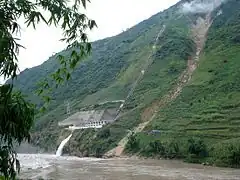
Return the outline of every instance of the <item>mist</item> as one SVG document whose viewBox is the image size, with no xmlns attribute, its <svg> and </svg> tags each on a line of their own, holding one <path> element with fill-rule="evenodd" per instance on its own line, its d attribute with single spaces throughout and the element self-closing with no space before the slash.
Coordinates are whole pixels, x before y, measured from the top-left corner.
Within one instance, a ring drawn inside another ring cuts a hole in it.
<svg viewBox="0 0 240 180">
<path fill-rule="evenodd" d="M 206 13 L 215 9 L 221 5 L 222 3 L 228 1 L 226 0 L 205 0 L 203 3 L 203 0 L 193 0 L 193 1 L 186 3 L 183 4 L 181 8 L 181 11 L 184 13 Z"/>
</svg>

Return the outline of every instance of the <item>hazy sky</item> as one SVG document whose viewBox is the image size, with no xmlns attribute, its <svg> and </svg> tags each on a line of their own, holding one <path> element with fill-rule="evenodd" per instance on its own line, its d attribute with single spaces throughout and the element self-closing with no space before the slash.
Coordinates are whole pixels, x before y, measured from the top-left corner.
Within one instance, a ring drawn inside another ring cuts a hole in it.
<svg viewBox="0 0 240 180">
<path fill-rule="evenodd" d="M 89 35 L 90 40 L 96 40 L 115 35 L 121 32 L 127 28 L 131 27 L 136 24 L 165 9 L 179 1 L 180 0 L 113 0 L 91 0 L 91 2 L 87 7 L 87 14 L 89 18 L 96 20 L 99 27 L 92 31 Z M 19 64 L 20 70 L 38 65 L 47 60 L 53 53 L 60 51 L 66 46 L 58 40 L 61 38 L 61 30 L 53 27 L 50 28 L 43 24 L 37 25 L 37 30 L 33 30 L 32 28 L 23 28 L 21 35 L 21 42 L 20 44 L 24 45 L 27 49 L 21 49 L 19 57 Z"/>
</svg>

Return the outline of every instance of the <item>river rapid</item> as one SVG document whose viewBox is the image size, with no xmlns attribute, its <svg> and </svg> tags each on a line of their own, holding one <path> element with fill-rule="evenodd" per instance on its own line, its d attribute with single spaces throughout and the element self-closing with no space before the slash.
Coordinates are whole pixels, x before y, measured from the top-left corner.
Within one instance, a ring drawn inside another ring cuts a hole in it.
<svg viewBox="0 0 240 180">
<path fill-rule="evenodd" d="M 209 167 L 201 165 L 184 163 L 180 161 L 160 160 L 142 160 L 135 158 L 107 159 L 85 158 L 81 158 L 66 156 L 60 156 L 44 154 L 19 154 L 18 157 L 21 163 L 21 169 L 20 178 L 25 179 L 37 179 L 41 178 L 46 179 L 69 180 L 240 180 L 240 169 L 235 169 L 221 168 Z"/>
</svg>

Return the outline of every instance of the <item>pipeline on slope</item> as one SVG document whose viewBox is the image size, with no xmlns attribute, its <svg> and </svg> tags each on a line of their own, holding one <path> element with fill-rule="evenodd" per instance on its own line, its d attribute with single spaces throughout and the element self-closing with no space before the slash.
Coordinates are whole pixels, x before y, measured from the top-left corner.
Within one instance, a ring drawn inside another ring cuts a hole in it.
<svg viewBox="0 0 240 180">
<path fill-rule="evenodd" d="M 152 63 L 153 61 L 152 55 L 155 53 L 157 43 L 159 38 L 162 34 L 167 26 L 163 25 L 156 38 L 153 47 L 152 45 L 152 50 L 148 58 L 147 59 L 146 63 L 140 73 L 138 77 L 134 83 L 133 83 L 132 87 L 129 92 L 125 100 L 121 100 L 119 101 L 123 102 L 120 106 L 117 112 L 116 116 L 114 120 L 118 119 L 119 115 L 119 114 L 124 106 L 127 100 L 130 98 L 139 82 L 144 75 L 144 74 Z M 62 151 L 65 145 L 70 139 L 72 135 L 72 132 L 67 138 L 62 141 L 58 148 L 56 152 L 56 156 L 60 156 L 62 155 Z M 117 102 L 119 102 L 118 100 Z M 68 84 L 67 85 L 68 87 Z M 70 109 L 69 110 L 70 112 Z"/>
<path fill-rule="evenodd" d="M 206 19 L 200 19 L 200 21 L 198 21 L 196 25 L 193 25 L 192 30 L 193 39 L 195 42 L 197 46 L 197 50 L 194 58 L 192 60 L 192 58 L 188 60 L 188 68 L 182 73 L 178 79 L 178 82 L 176 86 L 171 90 L 163 97 L 159 100 L 155 101 L 150 107 L 145 109 L 142 115 L 142 119 L 143 123 L 141 123 L 136 127 L 135 127 L 133 131 L 128 133 L 119 143 L 117 147 L 111 150 L 105 154 L 106 156 L 110 155 L 111 156 L 120 156 L 122 153 L 128 140 L 128 137 L 133 133 L 141 132 L 155 117 L 160 108 L 162 107 L 173 100 L 179 95 L 185 84 L 189 82 L 193 73 L 197 66 L 197 63 L 199 59 L 199 56 L 204 45 L 206 39 L 206 35 L 212 23 L 212 21 L 210 15 L 211 11 L 206 15 Z"/>
<path fill-rule="evenodd" d="M 154 59 L 152 57 L 156 50 L 156 46 L 158 42 L 160 36 L 162 35 L 166 28 L 166 24 L 165 26 L 164 24 L 158 33 L 153 46 L 152 45 L 152 50 L 149 56 L 148 57 L 143 69 L 142 68 L 141 72 L 136 80 L 133 84 L 132 87 L 129 92 L 125 100 L 121 105 L 118 110 L 117 113 L 115 120 L 116 120 L 120 117 L 122 117 L 122 115 L 120 115 L 120 113 L 126 102 L 131 96 L 132 95 L 140 80 L 141 80 L 145 73 L 153 62 Z M 125 144 L 129 135 L 128 135 L 120 141 L 119 144 Z M 105 155 L 115 153 L 114 151 L 119 147 L 116 147 L 105 154 Z M 130 131 L 128 134 L 131 133 Z M 133 111 L 135 109 L 134 107 Z M 129 113 L 129 112 L 130 111 L 126 112 Z"/>
<path fill-rule="evenodd" d="M 115 118 L 115 120 L 119 118 L 119 115 L 124 106 L 127 101 L 131 96 L 133 93 L 139 82 L 142 78 L 147 70 L 149 68 L 153 61 L 152 55 L 154 54 L 156 50 L 156 46 L 158 42 L 159 37 L 160 37 L 165 30 L 166 26 L 164 24 L 161 29 L 158 33 L 153 46 L 152 45 L 152 50 L 148 58 L 147 59 L 146 63 L 140 73 L 138 77 L 134 83 L 133 84 L 129 92 L 124 101 L 120 106 L 117 112 L 117 114 Z"/>
</svg>

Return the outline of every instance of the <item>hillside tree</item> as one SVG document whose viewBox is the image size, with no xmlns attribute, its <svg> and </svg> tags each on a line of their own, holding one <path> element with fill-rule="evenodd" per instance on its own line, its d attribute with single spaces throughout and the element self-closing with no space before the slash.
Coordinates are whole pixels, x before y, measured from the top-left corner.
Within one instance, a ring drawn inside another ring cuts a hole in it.
<svg viewBox="0 0 240 180">
<path fill-rule="evenodd" d="M 24 47 L 24 45 L 19 43 L 19 34 L 21 30 L 17 20 L 24 19 L 25 24 L 27 27 L 31 26 L 36 29 L 38 23 L 44 23 L 48 26 L 55 26 L 62 29 L 63 35 L 62 41 L 64 41 L 67 45 L 66 49 L 71 50 L 71 56 L 69 57 L 58 56 L 59 64 L 59 68 L 47 78 L 42 80 L 37 93 L 47 104 L 51 99 L 48 95 L 52 88 L 52 86 L 57 87 L 70 78 L 72 72 L 78 63 L 90 53 L 91 49 L 91 45 L 88 40 L 86 32 L 96 26 L 95 21 L 90 19 L 84 14 L 79 12 L 81 8 L 85 8 L 89 0 L 75 0 L 71 1 L 65 0 L 0 0 L 0 78 L 15 80 L 17 78 L 18 68 L 18 59 L 19 49 Z M 23 141 L 30 140 L 30 133 L 29 133 L 34 121 L 34 116 L 37 112 L 34 105 L 24 99 L 26 98 L 18 91 L 14 90 L 14 83 L 9 83 L 0 86 L 0 178 L 3 177 L 6 179 L 16 179 L 16 176 L 20 169 L 20 164 L 14 151 L 13 144 L 16 143 L 20 144 Z"/>
</svg>

